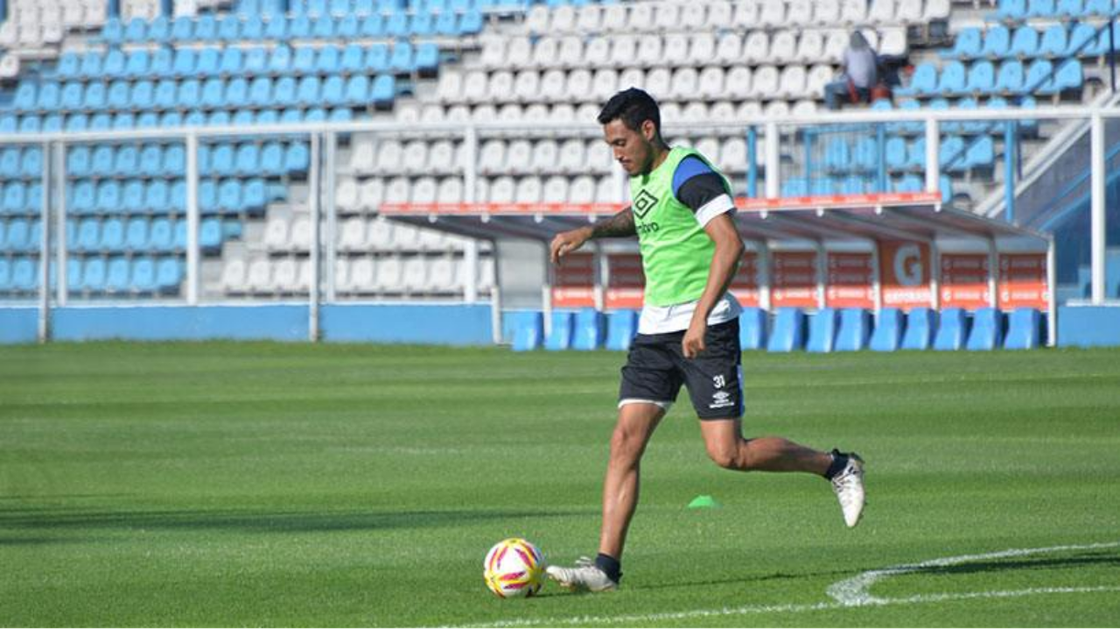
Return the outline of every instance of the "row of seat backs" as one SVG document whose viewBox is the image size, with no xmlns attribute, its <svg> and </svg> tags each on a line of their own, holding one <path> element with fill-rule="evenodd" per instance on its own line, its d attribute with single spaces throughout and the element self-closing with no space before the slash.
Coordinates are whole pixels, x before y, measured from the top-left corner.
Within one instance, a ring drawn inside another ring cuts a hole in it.
<svg viewBox="0 0 1120 630">
<path fill-rule="evenodd" d="M 67 152 L 66 173 L 69 178 L 176 178 L 185 176 L 186 164 L 186 151 L 182 143 L 164 145 L 156 144 L 114 146 L 110 145 L 82 145 L 73 147 Z M 202 144 L 198 146 L 197 165 L 199 175 L 225 177 L 266 177 L 305 172 L 309 164 L 310 155 L 307 142 L 286 142 L 273 140 L 259 144 L 255 142 Z M 39 173 L 41 158 L 38 147 L 23 150 L 22 173 Z M 10 165 L 9 153 L 16 153 L 12 158 L 19 159 L 19 149 L 9 148 L 0 153 L 0 177 L 10 176 Z"/>
<path fill-rule="evenodd" d="M 0 113 L 0 133 L 6 134 L 23 133 L 42 133 L 120 130 L 166 128 L 186 126 L 243 126 L 308 122 L 345 122 L 351 120 L 354 114 L 350 107 L 338 107 L 329 111 L 320 107 L 308 108 L 297 106 L 280 109 L 260 108 L 255 113 L 253 109 L 216 109 L 208 114 L 202 109 L 168 110 L 161 115 L 153 111 L 135 113 L 128 111 L 113 113 L 104 111 L 88 115 L 84 113 L 61 114 L 55 113 L 42 116 L 35 114 L 20 116 L 10 113 Z M 391 104 L 391 99 L 385 102 L 375 101 L 374 106 L 381 107 Z"/>
<path fill-rule="evenodd" d="M 832 173 L 863 172 L 876 172 L 882 164 L 890 171 L 903 170 L 924 170 L 926 163 L 925 148 L 925 138 L 918 138 L 909 144 L 901 137 L 886 137 L 881 150 L 876 138 L 863 137 L 851 141 L 843 136 L 827 140 L 822 162 L 825 170 Z M 963 171 L 978 167 L 991 167 L 995 159 L 995 146 L 991 136 L 985 135 L 970 140 L 960 136 L 947 136 L 942 138 L 939 148 L 939 163 L 942 168 L 952 171 Z"/>
<path fill-rule="evenodd" d="M 999 0 L 996 11 L 985 16 L 987 20 L 1000 21 L 1019 22 L 1032 18 L 1066 18 L 1073 19 L 1085 17 L 1102 17 L 1117 16 L 1118 8 L 1114 0 Z"/>
<path fill-rule="evenodd" d="M 625 309 L 603 314 L 591 307 L 577 310 L 553 310 L 549 335 L 545 337 L 543 314 L 539 311 L 521 311 L 513 313 L 507 321 L 509 328 L 504 335 L 511 340 L 513 351 L 527 351 L 540 349 L 553 350 L 592 350 L 604 348 L 612 350 L 626 350 L 637 331 L 638 311 Z"/>
<path fill-rule="evenodd" d="M 952 61 L 939 70 L 936 64 L 925 61 L 916 67 L 909 85 L 895 90 L 895 96 L 931 97 L 936 96 L 1006 94 L 1012 95 L 1035 94 L 1056 94 L 1065 90 L 1082 88 L 1084 78 L 1082 65 L 1079 59 L 1066 59 L 1056 65 L 1048 59 L 1036 59 L 1026 67 L 1020 60 L 1006 60 L 997 68 L 990 60 L 976 61 L 967 66 L 962 61 Z"/>
<path fill-rule="evenodd" d="M 851 174 L 843 177 L 792 177 L 782 180 L 781 191 L 783 197 L 798 197 L 840 194 L 851 195 L 869 193 L 896 192 L 922 192 L 925 188 L 924 177 L 913 174 L 897 177 L 889 177 L 881 183 L 876 175 Z M 944 201 L 948 202 L 953 197 L 953 184 L 949 175 L 941 175 L 939 189 Z"/>
<path fill-rule="evenodd" d="M 1108 28 L 1086 22 L 1074 25 L 1054 24 L 1047 27 L 1041 33 L 1032 26 L 1022 26 L 1013 30 L 1003 25 L 996 25 L 986 29 L 975 27 L 966 27 L 957 34 L 952 48 L 939 53 L 942 58 L 967 60 L 987 58 L 993 60 L 1016 58 L 1024 59 L 1037 57 L 1058 58 L 1077 56 L 1088 57 L 1101 55 L 1108 51 Z M 1112 35 L 1116 34 L 1120 25 L 1114 24 Z"/>
<path fill-rule="evenodd" d="M 982 107 L 989 110 L 1002 110 L 1012 106 L 1022 109 L 1033 109 L 1037 107 L 1037 100 L 1032 96 L 1026 95 L 1008 100 L 1001 96 L 994 96 L 986 99 L 982 105 L 972 96 L 954 100 L 943 97 L 937 97 L 925 102 L 925 109 L 937 111 L 953 110 L 975 110 Z M 1005 129 L 1005 123 L 992 121 L 942 121 L 939 128 L 943 133 L 972 135 L 986 133 L 1001 134 Z M 919 120 L 914 122 L 890 123 L 885 124 L 885 128 L 888 133 L 905 135 L 924 135 L 925 124 Z M 898 103 L 897 111 L 915 111 L 923 110 L 923 101 L 916 99 L 907 99 Z M 1038 123 L 1037 119 L 1017 119 L 1016 124 L 1022 132 L 1032 132 L 1037 130 Z M 896 109 L 895 105 L 887 99 L 878 99 L 872 103 L 871 109 L 878 111 L 891 111 Z"/>
<path fill-rule="evenodd" d="M 279 0 L 238 0 L 233 14 L 246 18 L 259 15 L 270 17 L 276 15 L 305 15 L 314 17 L 326 14 L 339 15 L 355 14 L 364 16 L 375 12 L 384 16 L 396 13 L 414 14 L 419 13 L 431 13 L 436 15 L 449 12 L 459 14 L 469 11 L 485 10 L 501 3 L 490 0 L 291 0 L 283 4 Z"/>
<path fill-rule="evenodd" d="M 164 257 L 142 256 L 136 258 L 114 257 L 108 259 L 92 258 L 84 260 L 73 258 L 67 261 L 67 285 L 69 291 L 99 293 L 103 292 L 118 293 L 138 292 L 143 293 L 176 293 L 183 279 L 185 266 L 183 259 L 176 257 Z M 39 274 L 38 261 L 28 258 L 20 258 L 12 261 L 0 257 L 0 294 L 8 292 L 29 292 L 39 287 Z M 57 286 L 57 276 L 53 265 L 51 271 L 51 286 Z"/>
</svg>

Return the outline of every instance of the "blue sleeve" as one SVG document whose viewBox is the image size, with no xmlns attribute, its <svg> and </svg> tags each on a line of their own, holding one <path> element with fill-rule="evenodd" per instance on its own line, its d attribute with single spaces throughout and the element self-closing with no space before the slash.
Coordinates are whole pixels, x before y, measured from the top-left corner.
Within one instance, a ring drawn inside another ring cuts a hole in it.
<svg viewBox="0 0 1120 630">
<path fill-rule="evenodd" d="M 678 165 L 674 173 L 672 183 L 672 190 L 674 197 L 679 198 L 679 190 L 684 183 L 693 177 L 706 174 L 713 174 L 714 172 L 704 161 L 694 156 L 690 156 L 683 159 Z"/>
</svg>

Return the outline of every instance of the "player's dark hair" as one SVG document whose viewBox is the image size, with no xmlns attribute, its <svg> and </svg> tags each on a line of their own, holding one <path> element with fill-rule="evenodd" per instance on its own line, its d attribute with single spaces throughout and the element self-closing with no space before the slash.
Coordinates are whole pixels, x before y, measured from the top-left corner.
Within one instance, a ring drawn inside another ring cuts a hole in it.
<svg viewBox="0 0 1120 630">
<path fill-rule="evenodd" d="M 646 92 L 637 88 L 630 88 L 617 93 L 609 99 L 602 109 L 597 119 L 599 123 L 604 125 L 616 120 L 622 120 L 625 126 L 632 131 L 640 131 L 642 124 L 647 120 L 652 121 L 660 136 L 660 117 L 659 108 L 655 100 Z"/>
</svg>

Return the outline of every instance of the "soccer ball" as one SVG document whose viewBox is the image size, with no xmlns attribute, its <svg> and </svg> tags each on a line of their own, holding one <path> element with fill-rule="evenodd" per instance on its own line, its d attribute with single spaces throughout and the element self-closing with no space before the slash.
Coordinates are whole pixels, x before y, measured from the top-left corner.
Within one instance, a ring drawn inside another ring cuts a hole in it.
<svg viewBox="0 0 1120 630">
<path fill-rule="evenodd" d="M 508 538 L 491 547 L 484 560 L 484 577 L 487 587 L 500 598 L 529 597 L 539 592 L 543 585 L 545 563 L 543 555 L 537 547 L 524 539 L 516 538 Z"/>
</svg>

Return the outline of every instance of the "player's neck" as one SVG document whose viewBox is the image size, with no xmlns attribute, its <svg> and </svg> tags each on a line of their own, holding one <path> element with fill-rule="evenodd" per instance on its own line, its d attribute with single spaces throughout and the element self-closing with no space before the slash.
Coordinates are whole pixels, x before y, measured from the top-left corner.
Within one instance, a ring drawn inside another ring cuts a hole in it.
<svg viewBox="0 0 1120 630">
<path fill-rule="evenodd" d="M 647 175 L 651 173 L 661 166 L 666 161 L 671 149 L 666 145 L 662 143 L 655 143 L 653 146 L 653 154 L 649 169 L 646 173 Z"/>
</svg>

